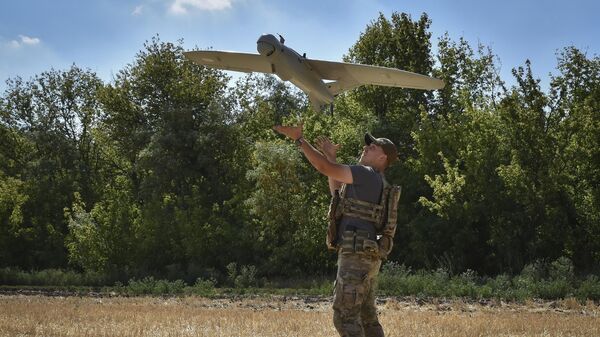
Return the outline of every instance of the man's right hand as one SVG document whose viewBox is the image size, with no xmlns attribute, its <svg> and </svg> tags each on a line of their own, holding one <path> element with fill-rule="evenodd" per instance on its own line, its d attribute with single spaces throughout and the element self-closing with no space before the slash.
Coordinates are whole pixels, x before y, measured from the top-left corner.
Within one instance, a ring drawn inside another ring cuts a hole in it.
<svg viewBox="0 0 600 337">
<path fill-rule="evenodd" d="M 324 136 L 319 136 L 316 140 L 315 145 L 316 143 L 317 148 L 325 155 L 328 160 L 335 162 L 336 160 L 337 153 L 338 149 L 342 146 L 339 144 L 333 144 L 330 140 L 330 139 Z"/>
<path fill-rule="evenodd" d="M 297 126 L 287 126 L 277 125 L 272 128 L 277 132 L 286 136 L 294 141 L 302 137 L 303 129 L 303 124 L 301 123 Z"/>
</svg>

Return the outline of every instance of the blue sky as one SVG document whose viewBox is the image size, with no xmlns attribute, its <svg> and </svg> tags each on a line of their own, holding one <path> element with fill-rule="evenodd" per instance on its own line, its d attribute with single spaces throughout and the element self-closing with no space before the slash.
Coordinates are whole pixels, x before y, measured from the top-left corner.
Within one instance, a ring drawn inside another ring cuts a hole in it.
<svg viewBox="0 0 600 337">
<path fill-rule="evenodd" d="M 600 54 L 600 1 L 584 0 L 560 1 L 556 0 L 538 1 L 521 0 L 487 1 L 464 0 L 446 1 L 421 0 L 399 1 L 371 0 L 320 1 L 228 0 L 104 0 L 92 1 L 70 0 L 5 0 L 0 3 L 0 90 L 5 90 L 5 79 L 20 76 L 27 80 L 33 76 L 51 68 L 66 69 L 72 64 L 95 71 L 104 81 L 111 81 L 116 73 L 133 60 L 145 41 L 158 34 L 163 42 L 183 39 L 185 49 L 208 48 L 256 53 L 256 39 L 263 33 L 282 33 L 288 45 L 311 58 L 339 61 L 357 39 L 366 26 L 382 12 L 389 18 L 392 12 L 407 12 L 416 20 L 425 11 L 433 22 L 430 28 L 434 43 L 446 31 L 455 41 L 464 36 L 474 48 L 478 42 L 491 47 L 501 61 L 501 77 L 510 84 L 513 83 L 510 71 L 530 58 L 535 76 L 541 78 L 543 85 L 547 85 L 549 72 L 555 72 L 557 50 L 572 45 L 587 53 L 589 57 Z"/>
</svg>

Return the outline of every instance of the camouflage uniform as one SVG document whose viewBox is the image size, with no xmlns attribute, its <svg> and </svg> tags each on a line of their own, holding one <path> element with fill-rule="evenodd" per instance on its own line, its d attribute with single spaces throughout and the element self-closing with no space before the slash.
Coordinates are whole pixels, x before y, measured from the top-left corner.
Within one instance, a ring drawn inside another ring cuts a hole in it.
<svg viewBox="0 0 600 337">
<path fill-rule="evenodd" d="M 338 250 L 338 270 L 334 288 L 334 324 L 341 337 L 384 337 L 384 332 L 378 320 L 375 299 L 376 280 L 382 260 L 391 252 L 396 228 L 397 206 L 401 190 L 399 186 L 392 186 L 387 183 L 381 174 L 372 167 L 363 165 L 349 165 L 353 180 L 353 184 L 344 184 L 333 195 L 329 210 L 329 224 L 327 232 L 327 244 L 329 249 Z M 382 147 L 390 160 L 387 165 L 397 159 L 396 149 L 392 142 L 384 138 L 376 139 L 367 133 L 364 140 L 367 145 L 374 143 Z"/>
<path fill-rule="evenodd" d="M 384 333 L 377 317 L 377 310 L 375 304 L 375 295 L 376 279 L 381 263 L 377 250 L 365 249 L 356 246 L 354 251 L 345 251 L 343 246 L 338 255 L 338 271 L 335 283 L 333 308 L 334 312 L 334 324 L 341 337 L 383 337 Z M 374 241 L 366 239 L 367 245 L 363 244 L 364 248 L 378 244 Z M 354 240 L 357 246 L 361 244 L 360 240 Z M 344 232 L 346 237 L 351 232 Z"/>
<path fill-rule="evenodd" d="M 383 330 L 378 321 L 375 303 L 375 291 L 376 279 L 381 263 L 375 228 L 373 223 L 361 218 L 360 205 L 350 204 L 343 201 L 352 199 L 356 202 L 363 202 L 378 203 L 381 196 L 384 183 L 383 177 L 370 167 L 359 165 L 351 165 L 351 169 L 355 183 L 343 186 L 341 190 L 341 203 L 337 209 L 338 214 L 342 214 L 337 232 L 338 270 L 334 290 L 334 325 L 341 336 L 348 337 L 371 336 L 384 337 Z"/>
</svg>

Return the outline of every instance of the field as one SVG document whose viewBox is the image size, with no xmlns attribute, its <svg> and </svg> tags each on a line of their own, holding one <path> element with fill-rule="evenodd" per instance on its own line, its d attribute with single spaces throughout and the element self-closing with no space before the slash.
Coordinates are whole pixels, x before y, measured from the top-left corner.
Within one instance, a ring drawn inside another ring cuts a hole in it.
<svg viewBox="0 0 600 337">
<path fill-rule="evenodd" d="M 244 336 L 262 337 L 283 336 L 337 336 L 331 321 L 331 299 L 314 297 L 277 297 L 208 299 L 195 296 L 176 298 L 142 297 L 95 297 L 0 295 L 0 337 L 35 336 Z M 497 301 L 475 302 L 432 300 L 425 302 L 410 298 L 402 299 L 386 298 L 377 300 L 381 319 L 387 336 L 444 336 L 448 337 L 487 336 L 600 336 L 600 307 L 593 303 L 581 304 L 571 299 L 554 302 L 533 302 L 522 304 L 509 304 Z"/>
</svg>

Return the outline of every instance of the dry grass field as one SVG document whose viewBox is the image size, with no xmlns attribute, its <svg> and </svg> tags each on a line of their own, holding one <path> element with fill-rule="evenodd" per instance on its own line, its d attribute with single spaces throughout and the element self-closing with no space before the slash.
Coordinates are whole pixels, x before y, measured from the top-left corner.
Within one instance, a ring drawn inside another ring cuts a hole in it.
<svg viewBox="0 0 600 337">
<path fill-rule="evenodd" d="M 263 337 L 286 336 L 337 336 L 332 324 L 330 299 L 306 298 L 284 298 L 208 299 L 197 297 L 169 298 L 133 298 L 115 297 L 109 298 L 0 295 L 0 337 L 33 336 L 212 336 L 242 336 Z M 490 302 L 481 304 L 458 301 L 435 301 L 431 303 L 419 303 L 414 300 L 385 299 L 379 301 L 380 316 L 387 336 L 442 336 L 449 337 L 484 336 L 600 336 L 600 307 L 592 303 L 582 305 L 574 300 L 540 303 L 533 302 L 523 305 Z"/>
</svg>

